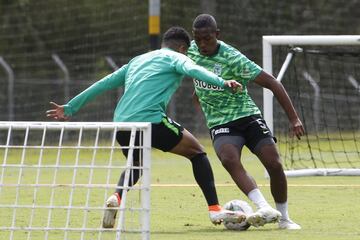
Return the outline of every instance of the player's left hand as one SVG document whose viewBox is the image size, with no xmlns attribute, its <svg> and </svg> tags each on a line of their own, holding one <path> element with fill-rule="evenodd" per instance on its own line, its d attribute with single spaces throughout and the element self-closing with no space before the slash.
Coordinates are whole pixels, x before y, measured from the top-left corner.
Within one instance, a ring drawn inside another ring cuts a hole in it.
<svg viewBox="0 0 360 240">
<path fill-rule="evenodd" d="M 302 136 L 305 134 L 305 131 L 302 123 L 299 118 L 294 119 L 296 120 L 291 121 L 291 134 L 292 136 L 296 136 L 300 141 L 301 137 Z"/>
<path fill-rule="evenodd" d="M 50 104 L 52 107 L 52 109 L 46 111 L 46 116 L 49 118 L 56 119 L 54 120 L 66 121 L 70 118 L 66 116 L 65 115 L 64 111 L 64 107 L 63 105 L 59 105 L 54 102 L 50 102 Z"/>
<path fill-rule="evenodd" d="M 225 86 L 231 88 L 233 93 L 239 93 L 241 92 L 243 87 L 242 84 L 241 84 L 235 80 L 226 80 L 225 82 Z"/>
</svg>

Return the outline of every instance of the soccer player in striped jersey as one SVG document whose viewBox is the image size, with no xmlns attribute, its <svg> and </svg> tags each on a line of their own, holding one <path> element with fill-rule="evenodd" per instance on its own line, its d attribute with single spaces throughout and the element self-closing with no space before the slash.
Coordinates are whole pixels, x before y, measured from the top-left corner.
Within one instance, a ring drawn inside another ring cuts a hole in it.
<svg viewBox="0 0 360 240">
<path fill-rule="evenodd" d="M 222 41 L 218 40 L 219 30 L 213 16 L 206 14 L 201 14 L 194 19 L 193 26 L 193 35 L 194 39 L 188 51 L 188 56 L 196 63 L 204 67 L 225 79 L 235 79 L 243 85 L 243 91 L 239 94 L 231 94 L 216 86 L 204 82 L 200 79 L 194 78 L 195 93 L 194 98 L 200 105 L 206 119 L 215 150 L 223 166 L 229 173 L 239 188 L 256 206 L 258 210 L 247 218 L 248 222 L 256 227 L 272 222 L 279 222 L 279 229 L 300 229 L 301 227 L 289 218 L 287 198 L 287 182 L 276 145 L 276 141 L 266 124 L 259 109 L 249 95 L 246 87 L 249 82 L 254 82 L 261 86 L 271 90 L 285 111 L 291 124 L 292 133 L 299 138 L 304 134 L 304 128 L 283 85 L 272 76 L 263 71 L 260 67 L 250 60 L 238 50 Z M 265 199 L 257 186 L 255 181 L 246 171 L 241 163 L 241 150 L 245 144 L 260 160 L 269 174 L 272 195 L 275 201 L 277 210 L 273 209 Z"/>
<path fill-rule="evenodd" d="M 241 222 L 245 220 L 245 215 L 222 209 L 219 204 L 214 182 L 212 169 L 203 146 L 199 142 L 192 134 L 170 118 L 166 116 L 166 108 L 173 94 L 179 86 L 185 74 L 186 75 L 225 89 L 230 92 L 237 92 L 241 86 L 237 81 L 233 80 L 226 81 L 204 68 L 197 65 L 185 55 L 190 43 L 190 35 L 181 27 L 172 27 L 164 34 L 161 49 L 149 52 L 134 58 L 127 64 L 123 66 L 118 70 L 95 83 L 64 105 L 59 105 L 52 102 L 52 109 L 47 111 L 47 116 L 56 120 L 66 120 L 76 113 L 87 103 L 100 94 L 108 90 L 123 86 L 125 90 L 115 110 L 113 121 L 118 122 L 152 122 L 152 146 L 163 151 L 180 155 L 188 158 L 191 162 L 194 176 L 204 195 L 208 205 L 210 221 L 217 225 L 224 221 Z M 119 207 L 123 190 L 118 187 L 114 194 L 110 196 L 106 203 L 109 208 L 105 210 L 103 221 L 103 228 L 109 228 L 114 227 L 117 210 L 113 207 Z M 129 146 L 130 131 L 118 131 L 116 138 L 121 146 Z M 128 186 L 134 186 L 140 177 L 140 171 L 136 169 L 131 172 Z M 133 166 L 140 166 L 141 151 L 135 149 L 133 156 Z M 125 170 L 119 178 L 118 186 L 124 186 Z M 139 145 L 139 134 L 137 134 L 135 145 Z M 123 149 L 123 153 L 127 156 L 129 149 Z"/>
</svg>

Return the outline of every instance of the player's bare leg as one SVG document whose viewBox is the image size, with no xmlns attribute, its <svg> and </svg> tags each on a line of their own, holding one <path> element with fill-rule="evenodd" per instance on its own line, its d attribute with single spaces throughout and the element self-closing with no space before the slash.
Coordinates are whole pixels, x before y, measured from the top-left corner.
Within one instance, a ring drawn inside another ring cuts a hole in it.
<svg viewBox="0 0 360 240">
<path fill-rule="evenodd" d="M 243 166 L 241 162 L 241 150 L 239 147 L 232 144 L 223 144 L 217 151 L 218 158 L 219 158 L 223 166 L 227 171 L 230 175 L 233 180 L 241 191 L 246 194 L 257 187 L 255 180 L 249 175 Z"/>
<path fill-rule="evenodd" d="M 271 144 L 262 146 L 260 151 L 256 154 L 266 169 L 270 177 L 270 184 L 271 192 L 276 204 L 277 209 L 281 212 L 281 217 L 279 220 L 279 228 L 293 230 L 297 229 L 301 229 L 301 226 L 292 221 L 289 217 L 288 211 L 287 196 L 287 181 L 280 159 L 280 157 L 275 144 Z"/>
<path fill-rule="evenodd" d="M 224 167 L 229 173 L 234 181 L 242 192 L 248 196 L 253 203 L 257 206 L 258 210 L 254 213 L 248 215 L 246 221 L 253 226 L 257 227 L 262 226 L 268 223 L 273 223 L 278 221 L 281 214 L 270 206 L 260 192 L 255 181 L 246 171 L 240 161 L 241 157 L 241 148 L 233 144 L 223 144 L 217 150 L 218 156 Z"/>
</svg>

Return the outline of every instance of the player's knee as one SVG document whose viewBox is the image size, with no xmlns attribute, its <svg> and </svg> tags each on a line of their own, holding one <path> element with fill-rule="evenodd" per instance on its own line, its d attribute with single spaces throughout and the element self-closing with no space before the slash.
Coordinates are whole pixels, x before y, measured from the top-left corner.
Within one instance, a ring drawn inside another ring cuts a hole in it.
<svg viewBox="0 0 360 240">
<path fill-rule="evenodd" d="M 268 165 L 267 163 L 266 168 L 270 176 L 274 174 L 278 174 L 283 172 L 283 167 L 280 161 L 278 160 L 276 161 L 271 161 Z"/>
<path fill-rule="evenodd" d="M 199 144 L 200 145 L 193 145 L 192 147 L 186 148 L 186 157 L 191 160 L 193 158 L 199 155 L 206 155 L 205 149 Z"/>
<path fill-rule="evenodd" d="M 220 160 L 225 169 L 231 169 L 235 167 L 235 165 L 239 164 L 240 163 L 239 159 L 235 156 L 230 154 L 223 154 L 220 156 Z"/>
<path fill-rule="evenodd" d="M 205 149 L 203 145 L 196 139 L 194 139 L 191 145 L 192 147 L 190 148 L 194 149 L 192 150 L 198 153 L 204 153 L 205 151 Z"/>
<path fill-rule="evenodd" d="M 191 159 L 200 154 L 206 154 L 205 152 L 205 148 L 201 145 L 197 139 L 193 138 L 189 138 L 186 140 L 186 144 L 183 144 L 180 149 L 182 155 L 191 160 Z"/>
</svg>

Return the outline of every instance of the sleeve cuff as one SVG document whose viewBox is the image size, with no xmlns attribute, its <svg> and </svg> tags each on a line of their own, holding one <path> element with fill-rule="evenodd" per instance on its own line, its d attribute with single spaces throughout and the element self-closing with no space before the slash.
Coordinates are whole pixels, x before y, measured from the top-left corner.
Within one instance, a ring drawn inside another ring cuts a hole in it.
<svg viewBox="0 0 360 240">
<path fill-rule="evenodd" d="M 72 109 L 70 105 L 66 104 L 65 106 L 64 104 L 64 115 L 67 116 L 72 116 Z"/>
<path fill-rule="evenodd" d="M 224 79 L 219 77 L 219 81 L 220 80 L 222 84 L 222 88 L 225 88 L 225 80 Z"/>
</svg>

